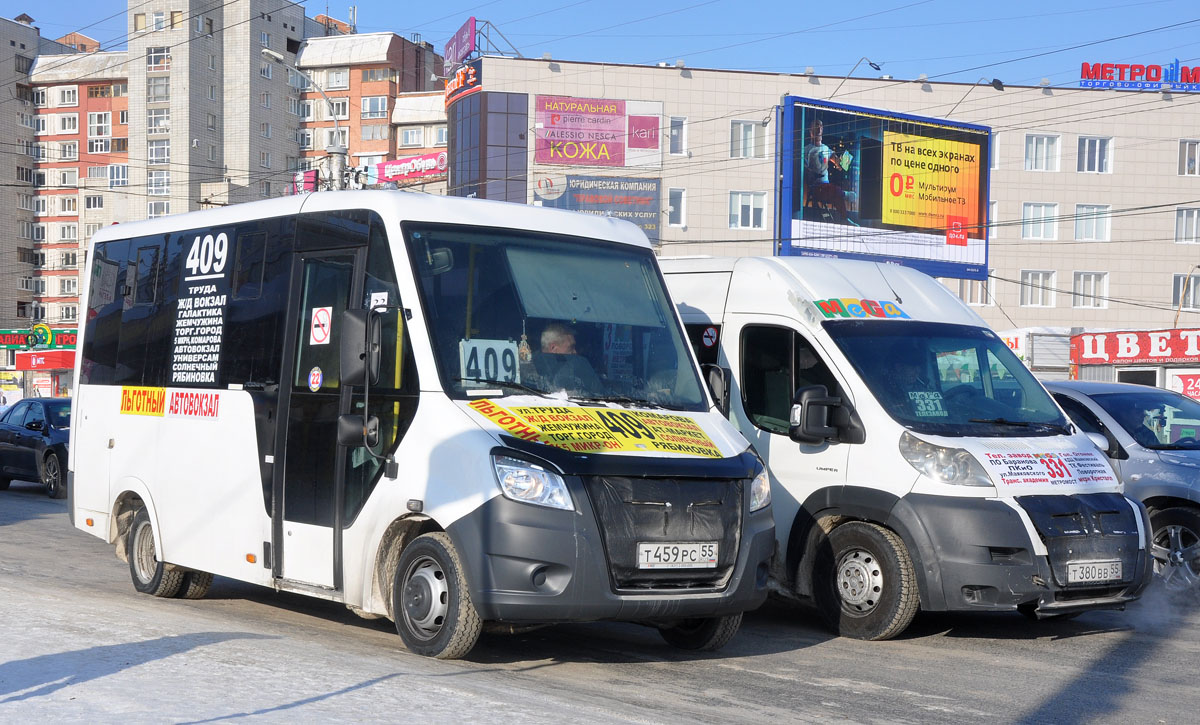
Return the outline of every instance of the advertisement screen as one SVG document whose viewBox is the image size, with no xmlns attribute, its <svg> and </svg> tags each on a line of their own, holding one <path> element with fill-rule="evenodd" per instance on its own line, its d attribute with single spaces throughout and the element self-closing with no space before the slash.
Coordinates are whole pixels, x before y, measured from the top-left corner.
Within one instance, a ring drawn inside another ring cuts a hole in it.
<svg viewBox="0 0 1200 725">
<path fill-rule="evenodd" d="M 911 265 L 935 276 L 984 279 L 987 274 L 989 129 L 973 125 L 788 97 L 781 111 L 782 136 L 779 146 L 780 184 L 776 206 L 782 254 L 868 259 Z"/>
<path fill-rule="evenodd" d="M 656 166 L 661 164 L 660 135 L 662 104 L 657 102 L 554 96 L 535 96 L 535 163 L 547 165 L 600 167 L 623 167 Z"/>
</svg>

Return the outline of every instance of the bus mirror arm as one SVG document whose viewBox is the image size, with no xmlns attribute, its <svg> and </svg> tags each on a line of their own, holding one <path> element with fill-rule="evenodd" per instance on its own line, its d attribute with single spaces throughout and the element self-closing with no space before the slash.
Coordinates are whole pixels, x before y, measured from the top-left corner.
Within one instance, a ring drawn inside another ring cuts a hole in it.
<svg viewBox="0 0 1200 725">
<path fill-rule="evenodd" d="M 791 439 L 799 443 L 818 445 L 826 442 L 843 443 L 865 443 L 865 431 L 860 418 L 849 401 L 840 397 L 830 396 L 826 387 L 821 384 L 798 389 L 794 396 L 790 415 L 788 435 Z"/>
</svg>

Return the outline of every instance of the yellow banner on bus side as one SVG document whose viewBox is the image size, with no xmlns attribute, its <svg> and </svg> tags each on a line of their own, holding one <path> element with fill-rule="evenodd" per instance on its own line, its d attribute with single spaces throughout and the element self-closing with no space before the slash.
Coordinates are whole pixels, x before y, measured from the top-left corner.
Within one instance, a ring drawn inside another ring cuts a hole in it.
<svg viewBox="0 0 1200 725">
<path fill-rule="evenodd" d="M 120 404 L 120 414 L 155 416 L 160 417 L 164 416 L 166 388 L 153 387 L 123 386 Z"/>
<path fill-rule="evenodd" d="M 467 404 L 471 409 L 515 437 L 578 452 L 658 451 L 716 458 L 722 458 L 720 450 L 694 420 L 685 416 L 642 410 L 556 406 L 516 406 L 505 408 L 488 399 L 480 399 Z"/>
</svg>

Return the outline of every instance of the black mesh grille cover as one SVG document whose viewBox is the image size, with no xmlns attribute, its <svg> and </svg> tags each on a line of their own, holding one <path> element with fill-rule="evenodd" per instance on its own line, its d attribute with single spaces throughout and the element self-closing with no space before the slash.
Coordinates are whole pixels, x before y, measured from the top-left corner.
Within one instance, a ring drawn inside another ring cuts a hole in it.
<svg viewBox="0 0 1200 725">
<path fill-rule="evenodd" d="M 1137 515 L 1122 495 L 1114 493 L 1097 493 L 1066 496 L 1050 496 L 1038 495 L 1017 497 L 1016 501 L 1026 511 L 1046 546 L 1053 575 L 1060 586 L 1096 588 L 1097 583 L 1067 584 L 1067 564 L 1106 560 L 1120 560 L 1122 564 L 1122 583 L 1132 580 L 1137 570 L 1137 556 L 1140 550 Z"/>
<path fill-rule="evenodd" d="M 599 522 L 614 587 L 618 589 L 640 589 L 721 588 L 727 584 L 736 561 L 741 535 L 744 480 L 650 478 L 635 478 L 615 476 L 584 476 L 583 481 Z M 714 542 L 719 542 L 717 567 L 713 569 L 638 569 L 637 564 L 638 543 L 646 542 Z"/>
</svg>

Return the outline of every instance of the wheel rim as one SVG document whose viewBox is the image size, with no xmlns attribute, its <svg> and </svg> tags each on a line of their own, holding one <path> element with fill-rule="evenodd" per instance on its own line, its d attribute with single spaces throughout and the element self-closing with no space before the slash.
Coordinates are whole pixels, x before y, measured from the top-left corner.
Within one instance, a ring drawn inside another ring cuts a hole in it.
<svg viewBox="0 0 1200 725">
<path fill-rule="evenodd" d="M 413 635 L 422 640 L 431 640 L 441 632 L 449 611 L 449 588 L 443 567 L 433 557 L 423 556 L 412 563 L 406 572 L 402 590 L 402 614 L 408 629 Z"/>
<path fill-rule="evenodd" d="M 151 526 L 146 522 L 140 525 L 135 532 L 134 547 L 134 559 L 136 572 L 141 583 L 147 583 L 152 580 L 158 564 Z"/>
<path fill-rule="evenodd" d="M 57 457 L 52 455 L 45 460 L 43 468 L 44 484 L 48 491 L 52 493 L 56 493 L 59 487 L 61 473 Z"/>
<path fill-rule="evenodd" d="M 864 615 L 870 613 L 877 605 L 883 589 L 884 581 L 877 558 L 869 551 L 862 549 L 854 549 L 844 554 L 838 564 L 835 580 L 836 587 L 843 609 L 851 613 Z"/>
<path fill-rule="evenodd" d="M 1189 527 L 1178 525 L 1168 525 L 1156 530 L 1151 551 L 1154 561 L 1154 571 L 1169 590 L 1181 590 L 1193 588 L 1200 582 L 1200 536 Z"/>
</svg>

